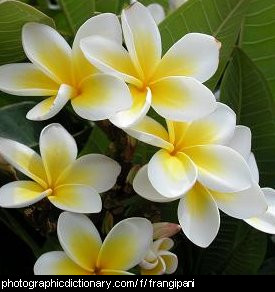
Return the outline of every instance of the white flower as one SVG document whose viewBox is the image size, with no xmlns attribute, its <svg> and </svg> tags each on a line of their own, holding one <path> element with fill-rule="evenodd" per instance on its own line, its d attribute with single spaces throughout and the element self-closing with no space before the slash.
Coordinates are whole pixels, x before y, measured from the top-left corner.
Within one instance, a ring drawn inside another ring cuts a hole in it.
<svg viewBox="0 0 275 292">
<path fill-rule="evenodd" d="M 237 127 L 235 132 L 235 113 L 225 105 L 219 103 L 216 111 L 206 117 L 191 123 L 183 123 L 167 121 L 168 131 L 157 122 L 148 117 L 126 132 L 142 141 L 161 148 L 151 159 L 148 165 L 143 166 L 136 175 L 133 184 L 135 191 L 143 197 L 149 200 L 159 202 L 169 202 L 180 198 L 178 210 L 178 218 L 183 231 L 190 240 L 201 247 L 207 247 L 214 239 L 218 231 L 220 223 L 219 208 L 229 215 L 237 218 L 244 219 L 263 214 L 268 209 L 263 194 L 257 183 L 253 181 L 251 173 L 244 157 L 239 153 L 231 148 L 239 136 Z"/>
<path fill-rule="evenodd" d="M 80 46 L 87 59 L 95 66 L 102 71 L 119 77 L 127 82 L 133 98 L 133 105 L 129 110 L 120 112 L 109 120 L 119 127 L 128 127 L 141 120 L 152 106 L 158 114 L 168 119 L 180 121 L 188 121 L 197 119 L 210 113 L 216 108 L 215 97 L 209 89 L 201 83 L 213 76 L 218 66 L 220 44 L 213 36 L 197 33 L 191 33 L 186 35 L 174 44 L 163 57 L 160 33 L 156 24 L 148 9 L 136 1 L 123 11 L 121 16 L 123 32 L 127 50 L 122 45 L 101 36 L 90 37 L 82 40 Z"/>
<path fill-rule="evenodd" d="M 33 180 L 16 181 L 6 184 L 0 188 L 0 206 L 8 208 L 18 208 L 28 206 L 37 202 L 47 197 L 57 208 L 74 212 L 85 213 L 96 213 L 101 211 L 102 205 L 101 198 L 99 194 L 108 190 L 113 187 L 120 172 L 120 167 L 117 162 L 103 155 L 97 154 L 89 154 L 76 159 L 77 155 L 77 146 L 73 137 L 59 124 L 51 124 L 43 129 L 40 136 L 40 156 L 30 148 L 22 144 L 8 139 L 0 138 L 0 153 L 8 163 Z"/>
<path fill-rule="evenodd" d="M 128 109 L 132 105 L 132 101 L 130 93 L 125 83 L 113 76 L 102 74 L 85 59 L 79 47 L 80 40 L 86 37 L 99 34 L 104 37 L 117 44 L 121 44 L 121 29 L 119 21 L 115 15 L 107 13 L 92 18 L 86 21 L 80 28 L 76 35 L 72 49 L 61 35 L 55 30 L 47 25 L 36 23 L 28 23 L 23 26 L 22 35 L 22 41 L 24 50 L 27 56 L 32 63 L 8 64 L 0 67 L 0 90 L 10 94 L 25 96 L 39 96 L 48 97 L 37 105 L 27 114 L 27 118 L 33 120 L 45 120 L 50 118 L 57 114 L 65 105 L 70 100 L 73 108 L 77 114 L 83 118 L 91 120 L 101 120 L 109 118 L 120 111 Z"/>
<path fill-rule="evenodd" d="M 152 243 L 149 251 L 145 257 L 140 264 L 141 270 L 141 275 L 156 275 L 171 274 L 175 272 L 177 268 L 178 264 L 178 260 L 176 255 L 168 250 L 172 248 L 174 244 L 173 240 L 169 238 L 163 238 L 157 240 Z"/>
<path fill-rule="evenodd" d="M 54 251 L 43 254 L 36 262 L 34 268 L 35 275 L 129 275 L 130 273 L 126 271 L 137 265 L 144 257 L 150 246 L 152 235 L 152 225 L 147 219 L 141 218 L 131 218 L 123 220 L 114 226 L 103 242 L 94 224 L 84 215 L 63 212 L 59 217 L 57 229 L 58 237 L 61 245 L 64 251 Z"/>
<path fill-rule="evenodd" d="M 179 7 L 188 1 L 189 0 L 169 0 L 169 6 L 171 11 L 178 9 Z"/>
<path fill-rule="evenodd" d="M 147 6 L 147 7 L 150 12 L 156 23 L 157 24 L 161 23 L 165 18 L 165 13 L 164 9 L 160 4 L 154 3 Z"/>
</svg>

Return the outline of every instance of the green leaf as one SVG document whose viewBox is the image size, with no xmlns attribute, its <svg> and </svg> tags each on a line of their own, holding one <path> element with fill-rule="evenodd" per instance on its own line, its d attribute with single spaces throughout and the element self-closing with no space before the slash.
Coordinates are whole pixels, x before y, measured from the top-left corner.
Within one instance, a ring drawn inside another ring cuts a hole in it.
<svg viewBox="0 0 275 292">
<path fill-rule="evenodd" d="M 270 258 L 264 261 L 264 262 L 259 272 L 259 274 L 264 275 L 275 275 L 275 257 L 271 257 L 273 258 Z"/>
<path fill-rule="evenodd" d="M 250 127 L 252 132 L 252 149 L 255 154 L 260 173 L 260 182 L 261 186 L 275 187 L 275 159 L 274 155 L 275 151 L 275 117 L 273 100 L 267 83 L 264 77 L 255 65 L 242 50 L 236 49 L 233 58 L 228 66 L 221 84 L 221 101 L 229 105 L 237 113 L 237 123 Z"/>
<path fill-rule="evenodd" d="M 95 0 L 96 2 L 96 11 L 99 12 L 109 12 L 117 14 L 120 14 L 123 7 L 129 4 L 131 2 L 128 0 L 107 0 L 109 1 L 103 0 Z"/>
<path fill-rule="evenodd" d="M 274 34 L 275 28 L 275 5 L 274 0 L 253 0 L 249 6 L 242 30 L 240 41 L 240 45 L 244 51 L 252 60 L 255 64 L 261 71 L 264 75 L 270 87 L 273 94 L 273 99 L 275 99 L 275 70 L 274 72 L 275 64 L 275 38 Z"/>
<path fill-rule="evenodd" d="M 39 22 L 44 23 L 51 26 L 55 26 L 53 20 L 38 10 L 24 3 L 18 1 L 8 0 L 0 0 L 0 61 L 0 65 L 14 62 L 21 61 L 25 59 L 25 55 L 22 47 L 21 40 L 21 30 L 23 25 L 28 22 Z"/>
<path fill-rule="evenodd" d="M 169 7 L 169 3 L 168 0 L 141 0 L 138 2 L 140 2 L 146 6 L 150 5 L 151 4 L 157 3 L 159 4 L 167 11 Z"/>
<path fill-rule="evenodd" d="M 75 35 L 80 26 L 88 19 L 93 15 L 94 15 L 95 9 L 95 0 L 83 0 L 79 1 L 71 0 L 59 0 L 59 2 L 67 19 L 70 26 L 71 32 Z"/>
<path fill-rule="evenodd" d="M 163 43 L 163 51 L 166 52 L 173 44 L 187 33 L 192 32 L 199 32 L 209 34 L 215 36 L 222 44 L 220 62 L 219 67 L 216 73 L 207 84 L 209 88 L 214 89 L 216 86 L 224 70 L 236 42 L 240 29 L 241 24 L 247 8 L 251 0 L 189 0 L 186 4 L 182 6 L 173 13 L 172 13 L 159 25 Z"/>
</svg>

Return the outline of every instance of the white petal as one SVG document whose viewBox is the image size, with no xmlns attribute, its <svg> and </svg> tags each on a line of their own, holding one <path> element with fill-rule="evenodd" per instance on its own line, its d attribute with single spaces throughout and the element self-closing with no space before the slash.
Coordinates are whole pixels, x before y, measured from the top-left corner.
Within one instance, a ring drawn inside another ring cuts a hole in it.
<svg viewBox="0 0 275 292">
<path fill-rule="evenodd" d="M 174 44 L 163 57 L 155 75 L 154 79 L 170 76 L 187 76 L 192 77 L 202 82 L 204 82 L 211 78 L 217 70 L 219 62 L 219 52 L 221 45 L 213 36 L 199 33 L 190 33 L 187 34 Z"/>
<path fill-rule="evenodd" d="M 135 86 L 129 86 L 130 91 L 131 91 L 133 102 L 132 107 L 128 110 L 119 112 L 117 114 L 110 118 L 110 121 L 115 125 L 120 128 L 127 128 L 132 126 L 141 121 L 146 115 L 150 108 L 152 99 L 151 91 L 148 87 L 143 91 L 138 90 Z"/>
<path fill-rule="evenodd" d="M 251 217 L 260 215 L 266 212 L 267 208 L 267 204 L 265 200 L 264 196 L 258 184 L 254 182 L 251 188 L 235 193 L 222 193 L 210 191 L 218 206 L 222 211 L 230 216 L 240 219 L 246 219 Z"/>
<path fill-rule="evenodd" d="M 101 198 L 97 191 L 93 188 L 86 185 L 82 185 L 69 184 L 63 185 L 58 187 L 54 189 L 52 195 L 48 197 L 52 204 L 59 208 L 59 209 L 76 213 L 99 213 L 102 209 L 102 203 Z"/>
<path fill-rule="evenodd" d="M 268 209 L 267 212 L 260 216 L 251 218 L 246 220 L 245 221 L 253 227 L 263 232 L 271 234 L 275 234 L 275 190 L 270 188 L 263 188 L 262 190 L 265 196 L 268 205 Z"/>
<path fill-rule="evenodd" d="M 17 169 L 21 172 L 34 180 L 40 184 L 46 187 L 47 183 L 46 184 L 47 179 L 45 171 L 41 157 L 34 151 L 30 148 L 18 142 L 3 138 L 0 138 L 0 154 L 6 161 Z"/>
<path fill-rule="evenodd" d="M 54 184 L 57 180 L 60 175 L 70 164 L 74 162 L 77 156 L 77 146 L 75 141 L 73 137 L 59 124 L 54 123 L 49 125 L 42 130 L 40 137 L 40 151 L 45 168 L 47 174 L 48 180 L 50 184 Z"/>
<path fill-rule="evenodd" d="M 182 195 L 189 190 L 193 186 L 196 181 L 198 173 L 197 172 L 197 168 L 189 157 L 182 153 L 177 153 L 177 155 L 172 155 L 165 150 L 160 150 L 152 157 L 148 165 L 148 176 L 151 183 L 156 190 L 163 196 L 168 198 L 175 199 Z"/>
<path fill-rule="evenodd" d="M 178 218 L 183 231 L 188 238 L 190 240 L 195 244 L 201 247 L 208 247 L 215 238 L 218 232 L 220 224 L 220 218 L 218 208 L 214 200 L 208 190 L 199 184 L 197 184 L 180 200 L 178 210 Z"/>
<path fill-rule="evenodd" d="M 89 154 L 79 158 L 64 171 L 60 177 L 57 182 L 59 185 L 68 184 L 80 184 L 90 186 L 96 190 L 100 193 L 105 192 L 109 190 L 115 185 L 117 178 L 121 171 L 121 167 L 117 162 L 110 158 L 106 156 L 99 154 Z"/>
<path fill-rule="evenodd" d="M 240 125 L 237 125 L 235 129 L 234 135 L 230 141 L 228 145 L 230 147 L 241 154 L 244 158 L 247 161 L 249 158 L 251 151 L 251 141 L 252 137 L 250 129 L 248 127 Z"/>
<path fill-rule="evenodd" d="M 23 26 L 22 33 L 22 42 L 24 50 L 29 60 L 33 63 L 39 68 L 47 75 L 58 83 L 60 84 L 65 83 L 69 85 L 72 83 L 72 76 L 71 49 L 63 37 L 55 30 L 49 26 L 39 23 L 28 23 Z"/>
<path fill-rule="evenodd" d="M 0 206 L 6 208 L 20 208 L 24 207 L 29 206 L 39 201 L 48 196 L 51 192 L 50 190 L 46 190 L 39 185 L 35 182 L 31 181 L 15 181 L 5 185 L 0 188 Z"/>
<path fill-rule="evenodd" d="M 24 63 L 20 64 L 9 64 L 0 66 L 0 90 L 7 93 L 22 96 L 47 96 L 54 95 L 58 92 L 59 85 L 51 79 L 31 63 Z"/>
<path fill-rule="evenodd" d="M 41 102 L 28 112 L 26 117 L 31 120 L 41 121 L 42 120 L 46 120 L 51 118 L 61 111 L 62 109 L 74 94 L 75 92 L 74 88 L 63 83 L 60 87 L 58 92 L 56 96 L 53 96 Z"/>
<path fill-rule="evenodd" d="M 83 81 L 80 85 L 81 91 L 80 95 L 76 96 L 72 101 L 72 105 L 74 109 L 78 115 L 85 119 L 96 121 L 110 118 L 119 112 L 130 108 L 132 104 L 132 100 L 130 92 L 126 84 L 121 80 L 113 76 L 104 74 L 94 74 Z"/>
<path fill-rule="evenodd" d="M 167 202 L 173 201 L 176 199 L 174 198 L 169 198 L 165 197 L 159 193 L 155 190 L 150 181 L 148 177 L 148 165 L 145 165 L 139 170 L 134 179 L 133 183 L 133 187 L 136 193 L 137 193 L 142 197 L 150 201 L 162 203 Z M 182 195 L 178 196 L 181 197 L 181 196 Z"/>
<path fill-rule="evenodd" d="M 165 77 L 150 85 L 152 93 L 152 106 L 158 114 L 167 119 L 174 121 L 192 121 L 206 116 L 215 110 L 216 106 L 216 101 L 212 92 L 205 86 L 195 79 L 190 77 L 174 76 L 172 77 Z"/>
<path fill-rule="evenodd" d="M 94 36 L 89 38 L 83 39 L 81 42 L 81 47 L 82 51 L 89 62 L 103 72 L 111 74 L 124 80 L 125 82 L 133 84 L 137 86 L 141 86 L 142 82 L 138 78 L 137 72 L 127 51 L 122 45 L 101 36 Z"/>
<path fill-rule="evenodd" d="M 259 172 L 257 164 L 255 157 L 253 153 L 250 153 L 250 155 L 247 162 L 253 178 L 255 182 L 259 183 Z"/>
<path fill-rule="evenodd" d="M 177 270 L 178 264 L 178 259 L 176 255 L 171 252 L 167 251 L 161 251 L 159 254 L 159 255 L 163 260 L 165 263 L 166 269 L 165 273 L 168 274 L 172 274 Z"/>
<path fill-rule="evenodd" d="M 91 271 L 96 267 L 96 263 L 97 259 L 102 243 L 99 233 L 94 225 L 87 216 L 79 214 L 75 214 L 67 212 L 63 212 L 58 219 L 57 232 L 60 243 L 66 254 L 76 263 L 81 267 L 86 270 Z"/>
<path fill-rule="evenodd" d="M 83 269 L 71 260 L 64 252 L 60 251 L 52 251 L 54 252 L 49 252 L 44 254 L 39 257 L 35 264 L 34 269 L 34 274 L 37 275 L 91 275 L 91 272 L 87 271 L 88 270 Z"/>
<path fill-rule="evenodd" d="M 156 3 L 153 3 L 147 6 L 147 7 L 149 10 L 156 23 L 158 24 L 164 20 L 165 18 L 165 13 L 164 9 L 161 5 Z"/>
<path fill-rule="evenodd" d="M 153 231 L 152 224 L 147 219 L 141 218 L 130 218 L 123 220 L 114 226 L 105 239 L 99 254 L 98 265 L 101 269 L 106 269 L 121 270 L 126 271 L 132 268 L 141 262 L 145 256 L 149 249 L 151 244 L 153 235 Z"/>
<path fill-rule="evenodd" d="M 141 76 L 146 79 L 149 78 L 161 59 L 161 39 L 159 31 L 156 23 L 155 22 L 148 9 L 138 2 L 135 2 L 128 7 L 122 11 L 121 18 L 122 22 L 122 26 L 125 42 L 132 60 Z"/>
<path fill-rule="evenodd" d="M 145 116 L 140 122 L 129 128 L 126 128 L 125 131 L 128 134 L 142 142 L 158 147 L 173 150 L 173 145 L 169 143 L 169 138 L 167 130 L 159 123 L 150 117 L 149 116 Z"/>
<path fill-rule="evenodd" d="M 228 147 L 220 145 L 204 145 L 200 146 L 196 146 L 184 149 L 184 153 L 189 156 L 198 168 L 198 181 L 210 189 L 221 192 L 235 192 L 247 189 L 252 185 L 252 177 L 246 161 L 244 159 L 239 153 Z"/>
<path fill-rule="evenodd" d="M 158 257 L 157 260 L 157 264 L 154 268 L 146 269 L 142 268 L 141 271 L 141 275 L 162 275 L 164 274 L 166 270 L 166 266 L 164 260 L 163 261 L 162 257 Z"/>
<path fill-rule="evenodd" d="M 229 141 L 232 137 L 234 133 L 236 122 L 236 116 L 234 112 L 227 106 L 218 102 L 216 110 L 207 116 L 191 123 L 189 125 L 184 133 L 179 133 L 182 138 L 182 143 L 189 146 L 195 145 L 212 144 L 224 144 Z"/>
</svg>

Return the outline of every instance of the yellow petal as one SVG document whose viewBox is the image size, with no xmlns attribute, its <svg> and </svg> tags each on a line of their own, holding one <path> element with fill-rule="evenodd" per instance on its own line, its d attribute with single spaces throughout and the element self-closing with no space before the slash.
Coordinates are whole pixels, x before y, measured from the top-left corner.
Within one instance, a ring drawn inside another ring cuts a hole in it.
<svg viewBox="0 0 275 292">
<path fill-rule="evenodd" d="M 90 271 L 88 271 L 82 268 L 72 261 L 64 252 L 60 251 L 52 251 L 54 252 L 50 252 L 46 253 L 39 257 L 35 264 L 34 269 L 34 274 L 37 275 L 90 275 L 93 273 Z"/>
<path fill-rule="evenodd" d="M 98 275 L 135 275 L 133 274 L 128 272 L 117 270 L 110 270 L 104 269 L 103 271 L 102 269 Z"/>
<path fill-rule="evenodd" d="M 166 267 L 164 260 L 160 257 L 158 257 L 158 262 L 155 268 L 151 269 L 141 269 L 141 275 L 163 275 L 165 273 Z"/>
<path fill-rule="evenodd" d="M 0 67 L 0 87 L 1 91 L 11 94 L 22 96 L 47 96 L 54 95 L 58 92 L 59 85 L 51 79 L 36 67 L 32 64 L 28 63 L 24 63 L 20 64 L 10 64 L 4 65 Z"/>
<path fill-rule="evenodd" d="M 152 241 L 153 232 L 152 225 L 147 219 L 141 218 L 130 218 L 122 221 L 117 224 L 113 228 L 107 236 L 102 246 L 99 256 L 97 266 L 101 269 L 121 270 L 126 271 L 132 268 L 136 265 L 140 263 L 148 251 Z"/>
<path fill-rule="evenodd" d="M 92 272 L 95 268 L 96 262 L 101 245 L 101 239 L 99 233 L 94 225 L 87 216 L 84 215 L 71 213 L 67 212 L 63 212 L 60 216 L 58 222 L 57 231 L 59 240 L 62 247 L 68 256 L 77 264 L 84 269 Z"/>
</svg>

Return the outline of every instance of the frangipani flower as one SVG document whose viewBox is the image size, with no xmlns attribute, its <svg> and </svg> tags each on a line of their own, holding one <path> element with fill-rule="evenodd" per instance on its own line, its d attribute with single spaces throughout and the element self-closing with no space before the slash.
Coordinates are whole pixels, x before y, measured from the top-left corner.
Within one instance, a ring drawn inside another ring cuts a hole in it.
<svg viewBox="0 0 275 292">
<path fill-rule="evenodd" d="M 146 115 L 151 105 L 157 113 L 168 119 L 179 121 L 187 121 L 194 120 L 208 114 L 214 110 L 216 106 L 215 98 L 211 91 L 201 83 L 209 79 L 215 72 L 218 66 L 220 43 L 212 36 L 196 33 L 189 33 L 181 39 L 161 58 L 162 54 L 161 36 L 156 24 L 148 9 L 137 1 L 123 11 L 121 16 L 123 33 L 128 52 L 122 45 L 101 36 L 96 36 L 81 40 L 81 48 L 87 59 L 96 67 L 106 73 L 110 73 L 123 79 L 128 83 L 133 99 L 133 104 L 131 109 L 119 113 L 109 120 L 119 127 L 128 127 L 136 123 Z"/>
<path fill-rule="evenodd" d="M 22 144 L 8 139 L 0 138 L 0 153 L 8 163 L 33 180 L 16 181 L 9 183 L 0 188 L 0 206 L 8 208 L 18 208 L 28 206 L 37 202 L 46 197 L 58 208 L 74 212 L 85 213 L 93 213 L 100 212 L 102 207 L 101 197 L 99 193 L 107 191 L 113 187 L 120 172 L 120 167 L 117 162 L 103 155 L 97 154 L 89 154 L 76 159 L 77 155 L 77 146 L 73 137 L 59 124 L 51 124 L 43 129 L 40 136 L 40 156 L 30 148 Z"/>
<path fill-rule="evenodd" d="M 156 240 L 154 239 L 168 238 L 173 236 L 179 232 L 181 231 L 181 226 L 177 224 L 166 222 L 160 222 L 158 223 L 154 223 L 153 226 L 153 239 Z"/>
<path fill-rule="evenodd" d="M 235 127 L 235 115 L 231 109 L 222 104 L 218 103 L 218 107 L 215 112 L 206 117 L 191 123 L 178 123 L 168 122 L 168 132 L 159 124 L 148 117 L 132 129 L 128 129 L 127 132 L 143 141 L 163 148 L 154 155 L 148 165 L 143 166 L 136 175 L 133 184 L 135 191 L 144 198 L 157 202 L 168 202 L 181 198 L 178 209 L 178 218 L 183 231 L 190 240 L 201 247 L 207 247 L 214 239 L 218 231 L 220 223 L 219 209 L 231 216 L 243 219 L 262 214 L 266 211 L 267 206 L 260 188 L 253 180 L 248 165 L 242 155 L 230 147 L 225 145 L 238 139 L 238 130 L 234 131 Z"/>
<path fill-rule="evenodd" d="M 93 223 L 84 215 L 63 212 L 59 217 L 57 229 L 58 237 L 61 245 L 64 251 L 55 251 L 44 254 L 36 261 L 33 272 L 37 275 L 131 275 L 126 271 L 137 265 L 144 257 L 150 246 L 152 238 L 152 224 L 147 219 L 141 218 L 131 218 L 123 220 L 114 226 L 105 239 L 103 243 L 97 230 Z"/>
<path fill-rule="evenodd" d="M 165 13 L 164 9 L 160 4 L 156 3 L 153 3 L 147 6 L 147 7 L 150 12 L 156 23 L 157 24 L 161 23 L 165 18 Z"/>
<path fill-rule="evenodd" d="M 182 5 L 188 1 L 189 0 L 169 0 L 169 6 L 171 10 L 175 10 L 177 9 Z"/>
<path fill-rule="evenodd" d="M 91 120 L 100 120 L 109 118 L 118 112 L 130 108 L 132 101 L 129 90 L 125 84 L 119 79 L 109 75 L 99 73 L 84 57 L 79 47 L 80 40 L 86 37 L 99 34 L 103 36 L 117 44 L 121 44 L 121 31 L 120 24 L 116 16 L 110 13 L 106 13 L 92 18 L 85 22 L 78 31 L 75 38 L 72 49 L 61 35 L 55 30 L 47 25 L 36 23 L 28 23 L 23 26 L 22 35 L 22 41 L 24 50 L 31 63 L 11 64 L 0 66 L 0 90 L 10 94 L 26 96 L 39 96 L 48 97 L 37 105 L 27 114 L 27 118 L 33 120 L 45 120 L 50 118 L 57 114 L 65 105 L 70 99 L 73 108 L 77 114 L 83 118 Z"/>
<path fill-rule="evenodd" d="M 168 251 L 173 247 L 174 243 L 172 239 L 168 238 L 162 238 L 153 242 L 149 251 L 145 257 L 140 264 L 141 270 L 141 275 L 154 275 L 173 274 L 176 270 L 178 265 L 178 261 L 177 256 L 173 253 Z"/>
</svg>

